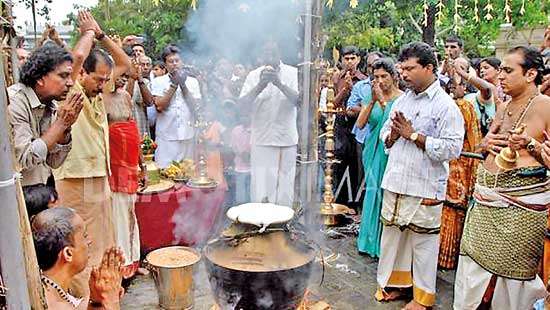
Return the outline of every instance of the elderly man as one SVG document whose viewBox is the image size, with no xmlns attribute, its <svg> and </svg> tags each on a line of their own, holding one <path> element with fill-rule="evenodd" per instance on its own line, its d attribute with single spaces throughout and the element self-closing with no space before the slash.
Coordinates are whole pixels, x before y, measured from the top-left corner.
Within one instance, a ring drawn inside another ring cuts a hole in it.
<svg viewBox="0 0 550 310">
<path fill-rule="evenodd" d="M 165 169 L 173 161 L 179 161 L 185 159 L 194 159 L 194 145 L 193 140 L 195 132 L 193 125 L 195 119 L 194 115 L 196 107 L 195 102 L 200 99 L 200 89 L 198 80 L 188 76 L 184 70 L 179 48 L 173 45 L 169 45 L 163 50 L 162 58 L 165 63 L 169 73 L 154 79 L 151 83 L 151 92 L 155 99 L 154 103 L 156 110 L 156 142 L 158 146 L 155 153 L 155 160 L 158 166 Z"/>
<path fill-rule="evenodd" d="M 549 178 L 545 169 L 544 154 L 542 143 L 545 139 L 545 132 L 550 132 L 550 98 L 540 93 L 537 87 L 542 81 L 543 57 L 535 48 L 520 46 L 510 50 L 504 58 L 499 77 L 504 92 L 512 98 L 503 109 L 498 110 L 489 132 L 482 142 L 483 150 L 487 156 L 478 169 L 474 195 L 474 205 L 469 208 L 462 238 L 459 262 L 456 275 L 454 309 L 474 309 L 479 307 L 497 309 L 531 309 L 536 300 L 547 295 L 545 285 L 537 274 L 543 251 L 543 245 L 550 203 Z M 514 164 L 509 166 L 502 165 L 502 158 L 496 157 L 505 146 L 516 152 L 518 156 Z M 547 273 L 549 266 L 542 266 Z"/>
<path fill-rule="evenodd" d="M 73 146 L 62 166 L 54 171 L 54 175 L 60 204 L 75 209 L 85 222 L 91 238 L 93 242 L 91 246 L 90 259 L 92 264 L 98 264 L 105 249 L 114 245 L 115 240 L 111 206 L 111 195 L 108 182 L 108 177 L 110 173 L 109 159 L 109 130 L 106 111 L 102 95 L 104 86 L 109 79 L 115 79 L 130 68 L 130 61 L 125 52 L 103 32 L 89 12 L 79 12 L 79 24 L 81 36 L 73 51 L 74 61 L 72 69 L 72 78 L 76 81 L 71 91 L 80 95 L 84 99 L 83 108 L 78 119 L 72 128 Z M 72 281 L 75 292 L 81 295 L 87 295 L 90 268 L 87 268 Z M 95 38 L 107 49 L 110 54 L 100 49 L 91 50 Z"/>
<path fill-rule="evenodd" d="M 18 48 L 17 47 L 16 52 L 18 59 L 18 63 L 20 69 L 26 62 L 30 56 L 31 53 L 25 49 L 23 48 Z"/>
<path fill-rule="evenodd" d="M 251 172 L 251 198 L 253 202 L 260 202 L 266 199 L 270 202 L 282 205 L 291 206 L 294 200 L 294 185 L 296 166 L 296 157 L 298 137 L 297 124 L 298 77 L 296 68 L 282 63 L 280 50 L 276 42 L 270 41 L 264 44 L 262 51 L 264 65 L 250 72 L 247 77 L 241 91 L 241 104 L 252 111 Z"/>
<path fill-rule="evenodd" d="M 23 176 L 22 185 L 28 186 L 46 183 L 51 174 L 51 168 L 58 168 L 65 160 L 71 148 L 71 127 L 76 121 L 82 106 L 82 96 L 78 94 L 72 94 L 64 105 L 58 107 L 56 102 L 65 100 L 70 89 L 74 85 L 71 77 L 73 60 L 70 53 L 59 47 L 49 44 L 36 50 L 22 68 L 20 82 L 9 87 L 8 92 L 10 103 L 8 107 L 10 124 L 13 128 L 15 149 L 15 153 L 19 167 Z"/>
<path fill-rule="evenodd" d="M 390 117 L 381 130 L 380 136 L 386 147 L 389 154 L 386 171 L 381 186 L 384 190 L 381 215 L 383 226 L 380 258 L 378 266 L 377 279 L 379 289 L 376 294 L 376 299 L 388 301 L 398 298 L 402 293 L 401 288 L 413 287 L 413 299 L 404 309 L 410 310 L 430 308 L 435 302 L 437 267 L 442 204 L 445 199 L 450 160 L 458 157 L 462 148 L 464 133 L 464 126 L 461 112 L 450 96 L 442 89 L 436 76 L 437 62 L 434 52 L 430 46 L 424 43 L 415 42 L 405 46 L 398 57 L 401 63 L 402 77 L 409 87 L 408 91 L 394 102 Z"/>
<path fill-rule="evenodd" d="M 129 79 L 126 88 L 127 92 L 132 95 L 133 109 L 133 116 L 137 123 L 140 135 L 142 136 L 146 134 L 150 136 L 149 121 L 148 123 L 146 108 L 153 105 L 154 99 L 150 91 L 150 84 L 149 75 L 151 71 L 151 59 L 147 56 L 142 56 L 133 60 L 133 65 L 129 73 Z"/>
<path fill-rule="evenodd" d="M 74 276 L 81 272 L 88 264 L 88 250 L 91 242 L 88 238 L 85 224 L 83 220 L 74 210 L 62 207 L 57 207 L 42 211 L 32 219 L 31 226 L 38 263 L 41 270 L 41 279 L 44 289 L 48 308 L 57 310 L 68 309 L 107 309 L 111 310 L 120 309 L 119 301 L 122 290 L 120 268 L 123 258 L 119 250 L 112 248 L 105 251 L 101 264 L 94 268 L 91 274 L 91 278 L 88 284 L 90 293 L 82 298 L 72 295 L 69 288 Z"/>
</svg>

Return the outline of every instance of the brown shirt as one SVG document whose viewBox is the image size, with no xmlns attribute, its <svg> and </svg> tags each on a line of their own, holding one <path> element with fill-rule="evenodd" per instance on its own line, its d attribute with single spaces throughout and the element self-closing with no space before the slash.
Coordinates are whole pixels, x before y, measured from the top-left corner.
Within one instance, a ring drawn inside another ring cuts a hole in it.
<svg viewBox="0 0 550 310">
<path fill-rule="evenodd" d="M 335 91 L 336 95 L 334 103 L 336 107 L 341 107 L 345 109 L 347 101 L 351 93 L 351 88 L 345 88 L 345 76 L 347 71 L 342 71 L 334 77 L 333 82 L 335 87 Z M 356 70 L 352 76 L 353 85 L 354 84 L 359 81 L 369 78 L 364 74 L 358 70 Z"/>
<path fill-rule="evenodd" d="M 48 178 L 51 174 L 51 169 L 61 166 L 68 154 L 71 148 L 71 142 L 65 145 L 56 145 L 53 149 L 49 151 L 45 142 L 40 138 L 44 132 L 48 130 L 55 119 L 56 115 L 57 105 L 53 103 L 46 105 L 41 103 L 33 89 L 20 83 L 16 83 L 8 88 L 8 94 L 10 102 L 8 106 L 9 120 L 13 134 L 17 164 L 17 170 L 21 172 L 23 177 L 22 182 L 23 186 L 38 184 L 45 184 Z"/>
</svg>

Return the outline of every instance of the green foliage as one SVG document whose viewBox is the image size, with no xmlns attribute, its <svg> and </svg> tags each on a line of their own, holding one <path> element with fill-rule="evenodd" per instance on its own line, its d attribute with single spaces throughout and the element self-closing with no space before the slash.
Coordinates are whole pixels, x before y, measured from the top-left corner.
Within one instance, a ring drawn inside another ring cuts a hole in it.
<svg viewBox="0 0 550 310">
<path fill-rule="evenodd" d="M 376 1 L 367 1 L 360 4 L 356 9 L 340 8 L 340 14 L 327 8 L 324 21 L 324 30 L 328 36 L 327 48 L 339 47 L 347 45 L 355 45 L 362 49 L 370 50 L 374 49 L 392 53 L 397 51 L 404 37 L 419 39 L 420 35 L 400 19 L 405 18 L 399 14 L 393 1 L 384 1 L 381 4 Z M 415 5 L 408 6 L 414 11 Z"/>
<path fill-rule="evenodd" d="M 505 0 L 491 0 L 494 8 L 492 13 L 493 19 L 487 21 L 484 17 L 486 13 L 483 9 L 487 2 L 485 1 L 480 1 L 479 8 L 480 23 L 474 21 L 474 0 L 459 1 L 464 7 L 459 12 L 461 19 L 458 29 L 458 34 L 464 41 L 465 51 L 468 56 L 472 57 L 476 56 L 483 57 L 489 56 L 494 54 L 493 45 L 495 40 L 498 36 L 501 24 L 506 23 L 506 17 L 504 12 Z M 510 0 L 512 10 L 511 19 L 513 25 L 518 29 L 547 24 L 550 10 L 547 0 L 525 0 L 525 13 L 520 15 L 520 9 L 522 4 L 522 0 Z M 454 25 L 454 1 L 446 1 L 446 8 L 444 17 L 440 28 L 448 28 L 452 29 Z M 439 38 L 440 48 L 443 44 L 442 39 L 454 31 L 450 31 Z"/>
<path fill-rule="evenodd" d="M 36 14 L 43 16 L 48 22 L 50 19 L 49 13 L 50 11 L 49 5 L 52 4 L 52 0 L 18 0 L 19 3 L 24 4 L 27 9 L 32 9 L 32 6 L 34 2 L 35 10 Z"/>
<path fill-rule="evenodd" d="M 423 7 L 424 1 L 392 0 L 384 1 L 378 0 L 361 1 L 358 7 L 353 9 L 341 4 L 325 11 L 323 23 L 323 28 L 329 37 L 327 48 L 339 47 L 352 44 L 365 49 L 375 49 L 395 54 L 402 45 L 412 41 L 420 40 L 422 36 L 417 26 L 422 27 L 423 19 Z M 489 21 L 484 18 L 485 14 L 484 8 L 489 0 L 479 0 L 478 6 L 480 22 L 474 21 L 474 0 L 458 0 L 461 6 L 458 12 L 460 17 L 459 21 L 458 34 L 464 41 L 467 54 L 471 56 L 487 56 L 493 54 L 493 44 L 499 33 L 500 25 L 506 22 L 504 11 L 505 0 L 490 0 L 493 5 L 493 19 Z M 511 18 L 515 28 L 521 28 L 547 24 L 550 13 L 550 5 L 547 0 L 525 0 L 525 13 L 521 16 L 520 11 L 522 0 L 511 0 L 512 12 Z M 454 32 L 454 10 L 455 0 L 443 0 L 444 7 L 441 22 L 436 25 L 436 43 L 441 50 L 443 43 L 443 39 Z M 440 0 L 426 0 L 427 5 L 437 5 Z"/>
<path fill-rule="evenodd" d="M 149 0 L 99 0 L 98 4 L 90 10 L 104 31 L 109 34 L 117 34 L 122 38 L 128 35 L 133 35 L 144 36 L 146 40 L 146 52 L 151 55 L 159 55 L 160 51 L 169 43 L 180 43 L 186 40 L 184 29 L 184 25 L 187 19 L 191 6 L 191 0 L 165 0 L 161 1 Z"/>
</svg>

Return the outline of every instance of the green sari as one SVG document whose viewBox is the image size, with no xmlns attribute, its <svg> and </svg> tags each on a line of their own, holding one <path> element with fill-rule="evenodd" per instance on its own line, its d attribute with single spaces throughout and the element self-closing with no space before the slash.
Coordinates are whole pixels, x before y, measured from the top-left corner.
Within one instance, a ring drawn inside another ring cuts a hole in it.
<svg viewBox="0 0 550 310">
<path fill-rule="evenodd" d="M 362 157 L 365 174 L 365 194 L 363 202 L 362 214 L 359 235 L 357 239 L 357 246 L 359 251 L 368 254 L 373 257 L 379 257 L 380 251 L 380 242 L 382 225 L 380 220 L 380 216 L 382 201 L 382 192 L 381 185 L 387 162 L 388 157 L 385 153 L 383 143 L 379 136 L 382 128 L 389 116 L 394 99 L 387 103 L 386 107 L 382 108 L 378 102 L 375 104 L 369 117 L 367 125 L 369 126 L 370 132 L 363 145 Z"/>
</svg>

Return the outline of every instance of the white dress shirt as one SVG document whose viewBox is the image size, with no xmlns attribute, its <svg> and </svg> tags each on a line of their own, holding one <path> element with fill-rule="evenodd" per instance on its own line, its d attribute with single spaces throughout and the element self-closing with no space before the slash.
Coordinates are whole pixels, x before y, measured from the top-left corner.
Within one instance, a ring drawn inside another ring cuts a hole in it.
<svg viewBox="0 0 550 310">
<path fill-rule="evenodd" d="M 291 102 L 280 89 L 270 83 L 266 87 L 258 96 L 254 102 L 254 108 L 252 116 L 252 145 L 273 146 L 283 147 L 296 145 L 298 141 L 297 124 L 297 109 L 296 104 Z M 298 83 L 297 68 L 280 63 L 279 78 L 283 84 L 297 92 L 298 90 Z M 261 73 L 266 67 L 262 66 L 248 73 L 240 95 L 242 97 L 248 94 L 259 82 Z"/>
<path fill-rule="evenodd" d="M 400 137 L 388 151 L 388 161 L 381 188 L 395 193 L 424 198 L 444 200 L 446 196 L 446 189 L 449 170 L 448 161 L 459 156 L 463 145 L 464 133 L 464 122 L 461 112 L 453 100 L 441 87 L 437 80 L 423 92 L 418 94 L 413 91 L 409 90 L 395 101 L 392 107 L 391 115 L 399 111 L 403 113 L 406 119 L 410 120 L 415 132 L 426 136 L 425 151 L 416 146 L 414 142 Z M 380 136 L 383 141 L 390 135 L 391 117 L 383 125 Z"/>
<path fill-rule="evenodd" d="M 192 139 L 194 135 L 194 128 L 191 123 L 193 120 L 191 111 L 185 101 L 180 87 L 178 87 L 175 93 L 172 97 L 168 106 L 164 111 L 156 113 L 156 136 L 168 141 L 179 141 Z M 169 75 L 164 75 L 154 79 L 151 83 L 151 95 L 161 97 L 168 91 L 171 84 Z M 199 83 L 195 78 L 188 77 L 185 83 L 191 95 L 197 99 L 201 97 Z"/>
</svg>

